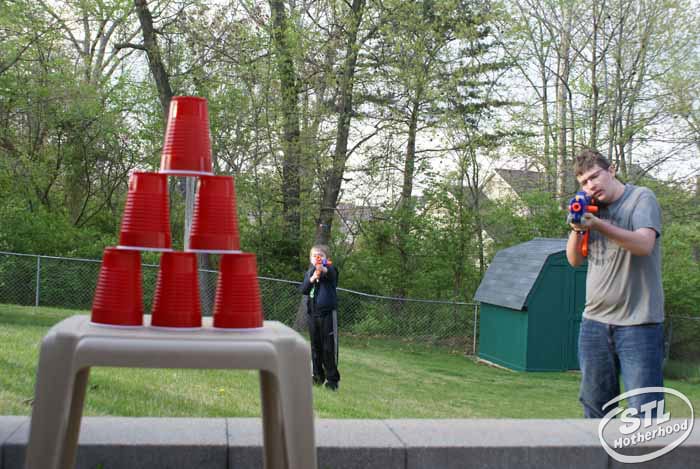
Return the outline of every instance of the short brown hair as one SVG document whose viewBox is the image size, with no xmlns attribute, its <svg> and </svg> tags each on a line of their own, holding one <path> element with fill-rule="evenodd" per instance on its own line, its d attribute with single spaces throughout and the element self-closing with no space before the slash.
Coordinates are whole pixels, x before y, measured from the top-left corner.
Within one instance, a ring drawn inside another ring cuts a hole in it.
<svg viewBox="0 0 700 469">
<path fill-rule="evenodd" d="M 608 159 L 604 157 L 601 153 L 594 149 L 590 148 L 586 148 L 579 153 L 575 158 L 574 169 L 575 175 L 578 176 L 591 169 L 596 165 L 603 169 L 607 170 L 611 165 Z"/>
</svg>

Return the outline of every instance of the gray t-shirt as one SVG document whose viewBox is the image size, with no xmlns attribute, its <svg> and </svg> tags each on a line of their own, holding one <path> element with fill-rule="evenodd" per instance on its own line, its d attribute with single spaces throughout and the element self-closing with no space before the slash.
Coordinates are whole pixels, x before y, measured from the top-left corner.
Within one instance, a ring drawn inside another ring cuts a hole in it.
<svg viewBox="0 0 700 469">
<path fill-rule="evenodd" d="M 647 256 L 635 256 L 595 230 L 591 232 L 589 242 L 588 269 L 586 289 L 586 301 L 583 317 L 608 324 L 621 325 L 633 325 L 664 322 L 664 298 L 661 277 L 661 260 L 660 247 L 661 221 L 660 207 L 653 192 L 647 188 L 626 184 L 622 197 L 607 206 L 602 205 L 597 216 L 621 228 L 632 231 L 642 228 L 650 228 L 656 231 L 657 236 L 652 253 Z"/>
</svg>

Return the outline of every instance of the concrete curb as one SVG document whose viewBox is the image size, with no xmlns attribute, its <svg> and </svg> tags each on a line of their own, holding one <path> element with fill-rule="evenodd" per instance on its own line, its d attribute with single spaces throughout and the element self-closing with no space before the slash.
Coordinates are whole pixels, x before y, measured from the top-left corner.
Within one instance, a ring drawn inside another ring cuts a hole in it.
<svg viewBox="0 0 700 469">
<path fill-rule="evenodd" d="M 28 417 L 14 416 L 0 416 L 0 469 L 4 469 L 5 465 L 4 462 L 6 458 L 5 451 L 5 444 L 9 439 L 12 436 L 28 421 Z"/>
<path fill-rule="evenodd" d="M 543 468 L 622 468 L 622 464 L 608 457 L 596 436 L 599 421 L 578 419 L 560 420 L 471 419 L 421 420 L 353 420 L 317 419 L 316 424 L 316 439 L 319 469 L 349 469 L 353 468 L 382 469 Z M 233 419 L 85 417 L 82 424 L 77 469 L 84 469 L 149 469 L 182 468 L 223 469 L 262 468 L 262 428 L 260 418 L 237 418 Z M 29 417 L 0 417 L 0 469 L 22 469 L 28 436 Z M 635 469 L 648 467 L 683 468 L 693 467 L 700 459 L 700 431 L 694 429 L 687 441 L 667 454 L 646 464 L 635 464 Z M 652 447 L 664 444 L 658 441 L 644 446 Z"/>
</svg>

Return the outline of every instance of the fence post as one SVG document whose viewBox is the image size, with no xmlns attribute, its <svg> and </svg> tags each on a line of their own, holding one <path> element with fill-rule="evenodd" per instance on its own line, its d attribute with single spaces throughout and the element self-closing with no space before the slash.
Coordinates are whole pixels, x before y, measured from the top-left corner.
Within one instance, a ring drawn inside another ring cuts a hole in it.
<svg viewBox="0 0 700 469">
<path fill-rule="evenodd" d="M 39 307 L 40 293 L 40 277 L 41 261 L 41 257 L 37 256 L 36 282 L 35 295 L 35 307 Z"/>
<path fill-rule="evenodd" d="M 474 303 L 474 319 L 473 340 L 473 354 L 476 358 L 476 351 L 477 331 L 478 303 Z"/>
</svg>

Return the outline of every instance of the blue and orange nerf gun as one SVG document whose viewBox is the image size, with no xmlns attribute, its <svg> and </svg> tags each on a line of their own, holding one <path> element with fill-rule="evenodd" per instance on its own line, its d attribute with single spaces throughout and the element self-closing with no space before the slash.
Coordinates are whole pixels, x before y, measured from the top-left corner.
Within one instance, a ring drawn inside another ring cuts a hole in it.
<svg viewBox="0 0 700 469">
<path fill-rule="evenodd" d="M 327 267 L 331 265 L 332 265 L 332 261 L 329 259 L 325 258 L 325 259 L 318 255 L 316 256 L 315 257 L 315 265 L 316 273 L 320 278 L 320 276 L 322 272 L 321 267 Z"/>
<path fill-rule="evenodd" d="M 599 207 L 595 205 L 595 200 L 582 191 L 578 191 L 569 203 L 569 209 L 568 222 L 571 223 L 580 224 L 585 213 L 597 213 L 599 208 Z M 583 237 L 581 245 L 581 254 L 586 258 L 588 254 L 588 249 L 589 231 L 587 230 L 583 233 Z"/>
</svg>

